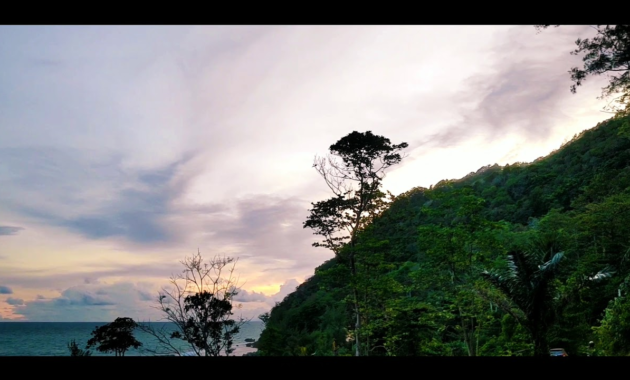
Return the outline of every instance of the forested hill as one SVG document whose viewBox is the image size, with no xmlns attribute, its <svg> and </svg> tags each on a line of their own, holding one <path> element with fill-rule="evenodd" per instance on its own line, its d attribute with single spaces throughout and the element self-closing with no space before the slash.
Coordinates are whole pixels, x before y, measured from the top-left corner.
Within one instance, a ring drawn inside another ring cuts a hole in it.
<svg viewBox="0 0 630 380">
<path fill-rule="evenodd" d="M 351 277 L 343 254 L 317 268 L 314 275 L 272 309 L 258 344 L 260 355 L 334 355 L 352 355 L 354 341 L 348 337 L 356 332 L 350 288 L 357 287 L 361 311 L 360 339 L 362 355 L 530 355 L 557 347 L 563 347 L 569 355 L 625 355 L 630 353 L 630 302 L 626 297 L 624 282 L 630 273 L 630 138 L 618 132 L 627 118 L 602 122 L 593 129 L 585 131 L 558 150 L 532 163 L 485 167 L 457 181 L 443 181 L 430 189 L 415 188 L 397 197 L 383 213 L 359 235 L 356 247 L 357 275 Z"/>
</svg>

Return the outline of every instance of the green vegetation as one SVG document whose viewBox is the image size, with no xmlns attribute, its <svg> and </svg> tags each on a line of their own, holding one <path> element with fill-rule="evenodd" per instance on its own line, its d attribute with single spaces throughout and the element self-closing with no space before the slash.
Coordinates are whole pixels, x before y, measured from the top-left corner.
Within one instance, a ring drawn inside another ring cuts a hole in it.
<svg viewBox="0 0 630 380">
<path fill-rule="evenodd" d="M 468 356 L 549 355 L 549 348 L 562 347 L 572 356 L 587 354 L 589 341 L 595 341 L 594 351 L 600 355 L 625 355 L 630 353 L 628 339 L 626 281 L 630 274 L 630 139 L 618 135 L 627 118 L 613 118 L 577 135 L 560 149 L 532 163 L 485 167 L 457 181 L 443 181 L 431 188 L 415 188 L 398 196 L 358 230 L 353 245 L 348 242 L 337 248 L 338 255 L 316 269 L 315 274 L 274 307 L 265 319 L 266 326 L 257 345 L 261 355 L 339 355 L 356 355 L 358 341 L 361 355 L 464 355 Z M 361 319 L 359 330 L 356 322 L 357 308 Z M 351 251 L 355 266 L 347 258 Z"/>
</svg>

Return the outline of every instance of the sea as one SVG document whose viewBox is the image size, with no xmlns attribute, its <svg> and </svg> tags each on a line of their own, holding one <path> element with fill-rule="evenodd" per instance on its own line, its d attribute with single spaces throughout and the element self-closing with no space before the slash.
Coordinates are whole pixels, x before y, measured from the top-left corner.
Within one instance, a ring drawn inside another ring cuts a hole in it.
<svg viewBox="0 0 630 380">
<path fill-rule="evenodd" d="M 91 337 L 91 333 L 95 328 L 106 324 L 106 322 L 99 323 L 95 322 L 0 322 L 0 356 L 70 356 L 69 343 L 73 339 L 81 349 L 85 349 L 87 342 Z M 257 351 L 253 348 L 245 345 L 252 339 L 257 341 L 264 327 L 261 321 L 246 322 L 241 326 L 240 331 L 234 338 L 233 348 L 235 349 L 231 356 L 240 356 Z M 136 329 L 133 334 L 142 345 L 139 349 L 130 348 L 124 356 L 154 356 L 160 347 L 156 338 L 145 332 Z M 151 322 L 146 323 L 157 330 L 163 328 L 167 331 L 175 331 L 175 327 L 172 323 L 164 322 Z M 190 353 L 192 348 L 180 339 L 171 341 L 184 353 Z M 114 356 L 114 354 L 102 353 L 93 348 L 91 348 L 92 356 Z"/>
</svg>

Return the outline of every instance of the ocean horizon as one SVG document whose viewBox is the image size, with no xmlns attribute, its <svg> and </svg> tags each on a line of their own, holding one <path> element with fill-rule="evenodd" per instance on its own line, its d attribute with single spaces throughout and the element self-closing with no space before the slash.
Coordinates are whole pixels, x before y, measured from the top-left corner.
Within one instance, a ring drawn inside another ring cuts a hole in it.
<svg viewBox="0 0 630 380">
<path fill-rule="evenodd" d="M 110 322 L 41 322 L 1 321 L 0 326 L 0 356 L 70 356 L 68 345 L 73 339 L 80 349 L 84 349 L 94 329 Z M 230 356 L 240 356 L 257 350 L 251 347 L 246 347 L 245 339 L 258 339 L 265 325 L 260 321 L 250 321 L 243 324 L 239 333 L 235 336 L 233 345 L 234 351 Z M 138 349 L 130 348 L 124 356 L 154 356 L 156 353 L 149 351 L 158 349 L 157 339 L 145 332 L 136 329 L 133 336 L 144 345 Z M 175 327 L 171 322 L 148 322 L 147 324 L 157 329 L 163 328 L 173 332 Z M 188 344 L 180 340 L 173 340 L 175 346 L 183 352 L 193 351 Z M 92 356 L 114 356 L 114 353 L 102 353 L 93 348 L 91 348 Z"/>
</svg>

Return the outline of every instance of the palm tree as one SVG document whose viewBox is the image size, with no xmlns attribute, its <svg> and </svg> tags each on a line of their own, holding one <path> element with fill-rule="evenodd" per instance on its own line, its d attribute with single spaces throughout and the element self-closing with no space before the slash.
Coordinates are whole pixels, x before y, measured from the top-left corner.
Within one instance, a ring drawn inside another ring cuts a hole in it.
<svg viewBox="0 0 630 380">
<path fill-rule="evenodd" d="M 531 336 L 534 347 L 534 356 L 550 356 L 547 335 L 556 318 L 557 302 L 558 298 L 553 285 L 553 281 L 558 273 L 559 266 L 564 256 L 564 252 L 559 252 L 554 254 L 534 252 L 513 251 L 508 256 L 508 269 L 503 273 L 499 273 L 486 271 L 482 272 L 483 276 L 509 299 L 511 303 L 498 303 L 499 307 L 513 316 L 527 329 Z M 611 276 L 612 272 L 606 268 L 591 277 L 585 277 L 584 281 L 597 281 Z"/>
<path fill-rule="evenodd" d="M 496 273 L 485 271 L 481 274 L 503 293 L 516 307 L 520 313 L 515 313 L 511 310 L 505 310 L 514 316 L 520 316 L 519 321 L 530 333 L 533 343 L 535 356 L 549 356 L 549 350 L 547 338 L 547 334 L 555 319 L 555 294 L 552 283 L 558 271 L 559 265 L 564 256 L 563 252 L 554 253 L 549 260 L 545 262 L 546 255 L 531 252 L 513 251 L 508 256 L 508 269 L 503 273 Z M 499 305 L 505 309 L 513 305 Z"/>
</svg>

